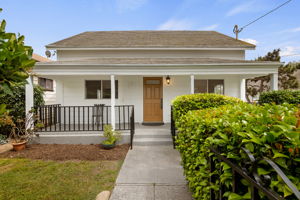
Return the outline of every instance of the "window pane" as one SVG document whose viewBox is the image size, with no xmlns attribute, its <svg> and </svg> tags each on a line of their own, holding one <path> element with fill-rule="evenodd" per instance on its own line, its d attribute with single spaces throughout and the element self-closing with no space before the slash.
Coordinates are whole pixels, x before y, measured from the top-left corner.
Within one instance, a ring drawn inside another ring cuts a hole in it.
<svg viewBox="0 0 300 200">
<path fill-rule="evenodd" d="M 198 79 L 200 80 L 195 80 L 194 83 L 194 88 L 195 86 L 194 91 L 196 93 L 207 93 L 207 80 L 202 80 Z"/>
<path fill-rule="evenodd" d="M 106 99 L 110 99 L 111 97 L 111 81 L 109 80 L 104 80 L 102 81 L 103 87 L 103 91 L 102 98 Z M 118 80 L 115 80 L 115 98 L 118 98 Z"/>
<path fill-rule="evenodd" d="M 86 88 L 86 98 L 89 99 L 100 99 L 101 95 L 101 81 L 94 80 L 90 80 L 85 82 Z"/>
<path fill-rule="evenodd" d="M 53 80 L 49 79 L 46 79 L 46 89 L 48 90 L 52 90 L 53 92 Z"/>
<path fill-rule="evenodd" d="M 38 82 L 41 87 L 45 89 L 46 85 L 46 79 L 44 78 L 38 78 Z"/>
<path fill-rule="evenodd" d="M 224 80 L 208 80 L 208 91 L 209 93 L 224 94 Z"/>
<path fill-rule="evenodd" d="M 160 85 L 161 83 L 161 81 L 159 80 L 146 80 L 146 84 L 149 85 L 147 84 L 152 85 Z"/>
</svg>

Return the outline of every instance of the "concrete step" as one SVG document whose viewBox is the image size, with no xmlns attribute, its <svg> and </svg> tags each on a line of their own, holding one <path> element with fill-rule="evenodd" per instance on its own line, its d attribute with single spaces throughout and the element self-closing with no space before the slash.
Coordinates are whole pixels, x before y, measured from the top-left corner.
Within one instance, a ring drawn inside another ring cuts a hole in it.
<svg viewBox="0 0 300 200">
<path fill-rule="evenodd" d="M 137 138 L 167 138 L 171 137 L 171 136 L 170 132 L 164 131 L 157 132 L 149 131 L 136 131 L 134 136 Z"/>
<path fill-rule="evenodd" d="M 149 137 L 145 138 L 141 137 L 141 138 L 134 137 L 133 145 L 140 146 L 147 146 L 164 145 L 173 145 L 173 142 L 171 137 L 170 136 L 165 138 L 157 137 L 159 138 L 155 137 Z"/>
</svg>

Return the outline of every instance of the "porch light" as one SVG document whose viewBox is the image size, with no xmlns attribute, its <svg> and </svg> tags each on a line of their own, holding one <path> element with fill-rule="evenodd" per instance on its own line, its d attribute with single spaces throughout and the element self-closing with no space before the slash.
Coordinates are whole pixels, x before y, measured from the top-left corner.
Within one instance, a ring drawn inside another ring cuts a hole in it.
<svg viewBox="0 0 300 200">
<path fill-rule="evenodd" d="M 166 78 L 166 82 L 169 86 L 170 82 L 170 78 L 169 74 Z"/>
</svg>

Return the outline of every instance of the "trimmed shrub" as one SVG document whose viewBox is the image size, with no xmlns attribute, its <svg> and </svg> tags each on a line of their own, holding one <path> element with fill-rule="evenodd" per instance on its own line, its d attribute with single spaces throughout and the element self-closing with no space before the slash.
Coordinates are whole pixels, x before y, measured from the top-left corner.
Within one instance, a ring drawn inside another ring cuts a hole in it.
<svg viewBox="0 0 300 200">
<path fill-rule="evenodd" d="M 236 164 L 241 165 L 249 161 L 241 147 L 248 149 L 257 159 L 268 157 L 278 164 L 291 181 L 300 189 L 300 156 L 299 152 L 300 144 L 300 140 L 299 113 L 297 108 L 291 105 L 286 104 L 282 105 L 266 104 L 263 106 L 259 106 L 248 104 L 239 104 L 235 105 L 227 105 L 219 107 L 189 112 L 181 117 L 176 123 L 179 132 L 176 140 L 177 144 L 177 148 L 180 152 L 185 175 L 189 183 L 189 186 L 195 199 L 204 200 L 209 199 L 210 195 L 210 188 L 214 191 L 217 198 L 220 182 L 224 185 L 226 191 L 225 196 L 229 199 L 250 199 L 250 186 L 242 177 L 239 184 L 239 190 L 237 194 L 232 193 L 232 170 L 228 165 L 222 162 L 217 165 L 217 170 L 212 173 L 220 177 L 215 184 L 210 184 L 209 156 L 212 155 L 214 160 L 216 157 L 209 150 L 210 145 L 216 148 L 226 157 Z M 287 199 L 295 199 L 291 192 L 282 179 L 278 177 L 268 164 L 262 161 L 258 161 L 258 171 L 259 175 L 268 174 L 271 178 L 271 189 L 283 195 Z M 260 198 L 265 199 L 265 197 Z"/>
<path fill-rule="evenodd" d="M 207 108 L 216 107 L 229 104 L 233 105 L 237 103 L 241 103 L 242 102 L 240 99 L 232 97 L 217 94 L 207 93 L 203 93 L 199 94 L 195 94 L 185 95 L 179 96 L 174 99 L 172 103 L 173 109 L 173 116 L 175 120 L 179 119 L 181 116 L 185 115 L 188 111 L 195 110 L 203 109 Z"/>
<path fill-rule="evenodd" d="M 280 91 L 275 91 L 265 92 L 260 95 L 259 100 L 259 104 L 270 103 L 280 104 L 287 103 L 292 104 L 296 104 L 296 105 L 300 104 L 300 91 L 298 90 L 278 90 Z"/>
</svg>

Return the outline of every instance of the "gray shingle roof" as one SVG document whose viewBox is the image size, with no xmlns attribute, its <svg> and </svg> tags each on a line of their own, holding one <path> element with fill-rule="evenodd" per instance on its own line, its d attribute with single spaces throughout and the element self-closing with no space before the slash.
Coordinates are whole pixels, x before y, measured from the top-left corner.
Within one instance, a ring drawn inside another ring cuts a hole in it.
<svg viewBox="0 0 300 200">
<path fill-rule="evenodd" d="M 71 60 L 69 61 L 56 61 L 45 63 L 39 63 L 36 65 L 162 65 L 195 65 L 226 64 L 230 65 L 231 64 L 240 64 L 244 65 L 251 64 L 263 65 L 270 64 L 280 64 L 280 62 L 259 61 L 241 60 L 215 59 L 217 58 L 96 58 L 94 59 Z"/>
<path fill-rule="evenodd" d="M 255 45 L 239 40 L 233 38 L 223 34 L 213 31 L 96 31 L 92 32 L 84 32 L 74 36 L 52 43 L 46 46 L 48 48 L 250 48 L 250 49 L 255 47 Z"/>
</svg>

